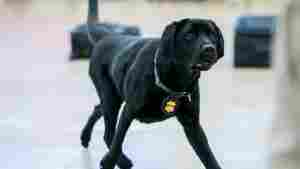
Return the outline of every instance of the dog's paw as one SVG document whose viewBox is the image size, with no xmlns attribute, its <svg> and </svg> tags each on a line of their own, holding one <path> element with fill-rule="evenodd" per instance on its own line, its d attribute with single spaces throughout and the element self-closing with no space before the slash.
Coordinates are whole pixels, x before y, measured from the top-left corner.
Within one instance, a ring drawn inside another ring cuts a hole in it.
<svg viewBox="0 0 300 169">
<path fill-rule="evenodd" d="M 98 168 L 103 169 L 114 169 L 114 165 L 112 157 L 109 153 L 107 153 L 100 162 L 100 167 Z"/>
<path fill-rule="evenodd" d="M 84 129 L 81 134 L 80 138 L 81 142 L 81 144 L 84 148 L 88 148 L 91 137 L 91 136 L 87 130 L 85 129 Z"/>
<path fill-rule="evenodd" d="M 118 162 L 117 162 L 120 169 L 130 169 L 134 166 L 133 165 L 130 159 L 128 159 L 125 155 L 121 155 L 119 159 L 118 158 Z"/>
</svg>

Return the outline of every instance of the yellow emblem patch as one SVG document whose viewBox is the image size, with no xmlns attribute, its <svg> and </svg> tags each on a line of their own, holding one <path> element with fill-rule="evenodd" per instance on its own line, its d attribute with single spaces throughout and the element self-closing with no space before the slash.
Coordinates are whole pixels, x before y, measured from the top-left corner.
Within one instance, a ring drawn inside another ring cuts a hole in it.
<svg viewBox="0 0 300 169">
<path fill-rule="evenodd" d="M 171 100 L 167 102 L 166 103 L 164 108 L 165 112 L 170 113 L 171 113 L 175 112 L 177 103 L 175 102 L 177 101 Z"/>
</svg>

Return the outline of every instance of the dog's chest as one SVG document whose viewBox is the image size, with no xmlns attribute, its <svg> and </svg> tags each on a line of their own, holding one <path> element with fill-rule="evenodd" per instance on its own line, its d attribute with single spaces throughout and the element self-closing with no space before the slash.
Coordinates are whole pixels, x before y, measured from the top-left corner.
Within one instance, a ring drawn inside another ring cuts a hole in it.
<svg viewBox="0 0 300 169">
<path fill-rule="evenodd" d="M 140 110 L 137 116 L 137 120 L 138 120 L 141 122 L 148 123 L 159 122 L 175 116 L 176 114 L 175 112 L 171 112 L 167 113 L 163 111 L 164 105 L 163 106 L 164 100 L 168 97 L 165 95 L 159 95 L 151 94 L 153 95 L 149 95 L 147 100 L 143 107 Z"/>
</svg>

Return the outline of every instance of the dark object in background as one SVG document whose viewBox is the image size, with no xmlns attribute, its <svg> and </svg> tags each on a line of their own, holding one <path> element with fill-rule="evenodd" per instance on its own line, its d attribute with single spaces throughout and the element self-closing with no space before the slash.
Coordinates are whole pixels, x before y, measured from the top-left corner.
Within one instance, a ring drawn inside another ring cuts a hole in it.
<svg viewBox="0 0 300 169">
<path fill-rule="evenodd" d="M 235 28 L 234 51 L 234 66 L 237 67 L 266 67 L 266 68 L 271 66 L 271 50 L 273 38 L 276 28 L 276 16 L 242 16 L 238 18 L 236 27 Z"/>
<path fill-rule="evenodd" d="M 130 26 L 113 23 L 106 23 L 100 22 L 102 23 L 86 24 L 82 24 L 77 26 L 71 33 L 71 51 L 70 58 L 71 60 L 82 59 L 88 59 L 92 50 L 94 43 L 99 40 L 104 36 L 105 36 L 110 33 L 113 34 L 118 34 L 133 35 L 140 36 L 140 31 L 138 27 L 134 26 Z"/>
<path fill-rule="evenodd" d="M 141 32 L 140 29 L 136 26 L 125 25 L 116 23 L 100 22 L 99 23 L 98 14 L 98 0 L 89 0 L 88 19 L 87 23 L 78 25 L 71 31 L 71 35 L 70 39 L 71 43 L 71 47 L 70 60 L 84 59 L 88 59 L 92 50 L 94 43 L 99 40 L 104 36 L 108 35 L 109 34 L 118 34 L 141 36 Z"/>
</svg>

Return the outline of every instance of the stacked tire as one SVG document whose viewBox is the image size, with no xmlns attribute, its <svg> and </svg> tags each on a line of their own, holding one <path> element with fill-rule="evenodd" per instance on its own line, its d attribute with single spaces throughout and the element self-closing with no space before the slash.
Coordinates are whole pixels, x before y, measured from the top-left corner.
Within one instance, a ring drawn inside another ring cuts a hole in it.
<svg viewBox="0 0 300 169">
<path fill-rule="evenodd" d="M 235 29 L 234 46 L 234 67 L 270 67 L 272 62 L 272 44 L 274 36 L 276 29 L 276 23 L 277 18 L 274 16 L 240 16 L 237 20 Z"/>
</svg>

